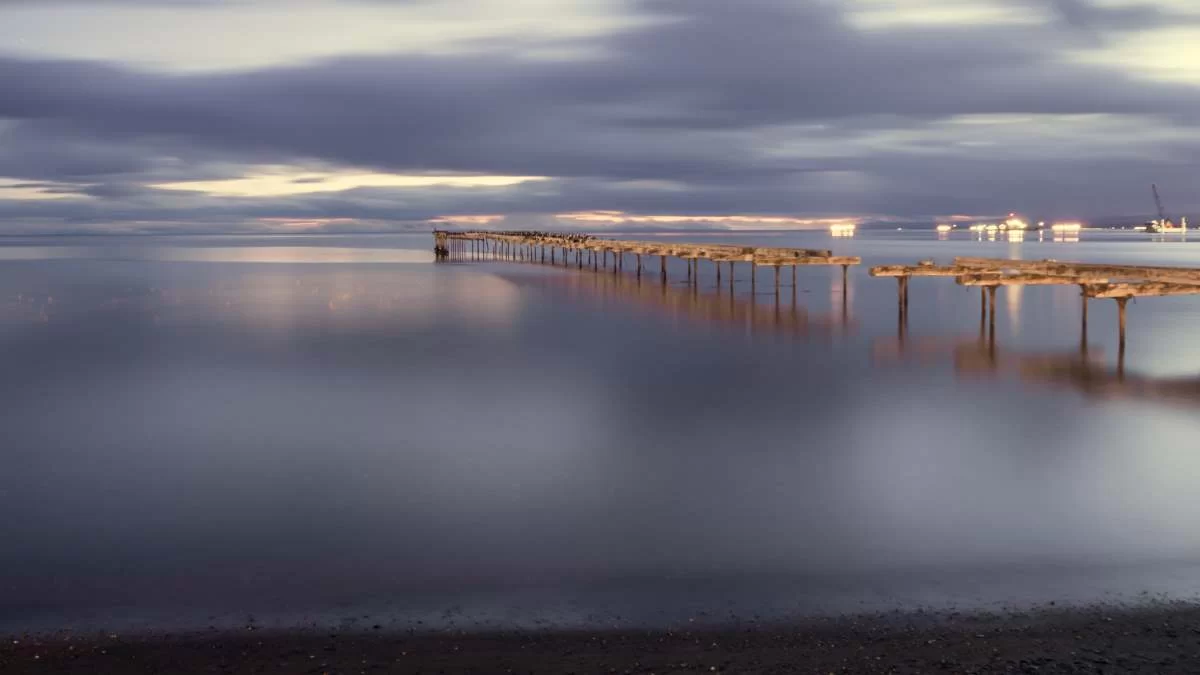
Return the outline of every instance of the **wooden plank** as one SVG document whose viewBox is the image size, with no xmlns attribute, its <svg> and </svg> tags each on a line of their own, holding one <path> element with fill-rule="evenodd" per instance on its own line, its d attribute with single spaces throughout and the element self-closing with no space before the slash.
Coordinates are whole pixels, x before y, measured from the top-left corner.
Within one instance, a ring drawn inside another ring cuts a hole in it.
<svg viewBox="0 0 1200 675">
<path fill-rule="evenodd" d="M 1007 270 L 1041 274 L 1051 276 L 1081 276 L 1090 274 L 1115 279 L 1140 280 L 1200 285 L 1200 269 L 1178 267 L 1113 265 L 1109 264 L 1062 262 L 1055 260 L 1027 261 L 982 258 L 960 257 L 955 259 L 955 266 L 975 268 L 971 272 L 979 272 L 980 267 L 992 272 L 1001 272 Z"/>
<path fill-rule="evenodd" d="M 1175 284 L 1160 282 L 1148 282 L 1144 283 L 1120 283 L 1100 284 L 1087 287 L 1086 293 L 1088 297 L 1116 299 L 1136 297 L 1153 297 L 1191 295 L 1200 294 L 1200 285 Z"/>
<path fill-rule="evenodd" d="M 1077 277 L 1071 276 L 1054 276 L 1034 274 L 1003 274 L 988 273 L 984 274 L 967 274 L 957 277 L 957 283 L 963 286 L 973 287 L 1035 285 L 1078 285 L 1085 284 L 1106 283 L 1110 280 L 1105 277 L 1099 277 L 1089 273 Z"/>
<path fill-rule="evenodd" d="M 935 277 L 957 277 L 979 271 L 975 269 L 958 266 L 904 265 L 891 265 L 889 266 L 877 266 L 870 269 L 869 274 L 873 277 L 907 277 L 912 276 Z"/>
</svg>

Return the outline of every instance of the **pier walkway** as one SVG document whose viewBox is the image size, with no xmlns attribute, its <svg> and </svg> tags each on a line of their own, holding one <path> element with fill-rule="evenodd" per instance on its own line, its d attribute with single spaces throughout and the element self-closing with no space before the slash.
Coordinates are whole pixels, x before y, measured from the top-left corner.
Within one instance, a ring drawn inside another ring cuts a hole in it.
<svg viewBox="0 0 1200 675">
<path fill-rule="evenodd" d="M 1114 265 L 1099 263 L 1084 263 L 1049 260 L 1032 261 L 968 257 L 956 257 L 952 265 L 940 266 L 928 259 L 915 265 L 876 266 L 870 269 L 870 276 L 897 278 L 899 309 L 902 316 L 907 314 L 909 302 L 909 280 L 913 277 L 953 277 L 960 286 L 981 288 L 981 324 L 987 318 L 994 333 L 997 288 L 1004 286 L 1047 285 L 1075 285 L 1081 288 L 1083 327 L 1086 340 L 1088 301 L 1093 298 L 1115 300 L 1118 307 L 1120 353 L 1122 357 L 1126 342 L 1127 304 L 1131 298 L 1189 295 L 1200 295 L 1200 269 L 1179 267 Z"/>
<path fill-rule="evenodd" d="M 435 231 L 435 255 L 438 260 L 502 260 L 525 261 L 609 271 L 617 273 L 624 271 L 627 262 L 640 279 L 647 271 L 647 257 L 659 259 L 658 273 L 662 283 L 668 283 L 668 258 L 678 258 L 687 261 L 687 280 L 695 282 L 699 276 L 701 259 L 711 262 L 715 270 L 717 281 L 721 282 L 723 264 L 727 265 L 730 286 L 734 283 L 736 262 L 751 265 L 750 279 L 753 288 L 757 285 L 757 267 L 771 267 L 774 271 L 774 286 L 778 294 L 781 270 L 790 266 L 794 285 L 797 267 L 814 265 L 841 266 L 845 280 L 849 266 L 862 263 L 859 257 L 833 256 L 831 251 L 792 248 L 752 247 L 723 244 L 693 244 L 676 242 L 615 240 L 579 234 L 558 234 L 539 232 Z"/>
</svg>

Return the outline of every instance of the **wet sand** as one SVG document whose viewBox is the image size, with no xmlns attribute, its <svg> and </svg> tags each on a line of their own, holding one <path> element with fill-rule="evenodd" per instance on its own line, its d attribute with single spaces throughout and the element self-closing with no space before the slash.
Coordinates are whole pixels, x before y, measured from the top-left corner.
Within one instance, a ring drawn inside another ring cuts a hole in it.
<svg viewBox="0 0 1200 675">
<path fill-rule="evenodd" d="M 524 632 L 485 634 L 399 634 L 381 629 L 352 633 L 259 631 L 248 626 L 244 631 L 152 636 L 18 636 L 5 638 L 0 650 L 0 673 L 15 675 L 39 673 L 103 674 L 168 673 L 183 675 L 208 673 L 783 673 L 1200 673 L 1200 607 L 1176 605 L 1137 610 L 1093 609 L 998 615 L 934 615 L 903 613 L 812 621 L 801 624 L 660 632 Z"/>
</svg>

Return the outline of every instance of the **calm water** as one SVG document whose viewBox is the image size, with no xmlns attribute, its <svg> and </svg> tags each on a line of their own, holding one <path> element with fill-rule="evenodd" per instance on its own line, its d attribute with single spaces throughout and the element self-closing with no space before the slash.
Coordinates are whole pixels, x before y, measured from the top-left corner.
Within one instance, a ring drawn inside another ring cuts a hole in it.
<svg viewBox="0 0 1200 675">
<path fill-rule="evenodd" d="M 1001 289 L 995 344 L 980 339 L 980 294 L 945 279 L 914 279 L 907 327 L 897 321 L 895 282 L 866 276 L 869 265 L 974 255 L 1200 266 L 1200 244 L 1086 232 L 1078 243 L 939 240 L 931 233 L 867 233 L 845 240 L 819 233 L 723 235 L 734 242 L 823 247 L 865 259 L 843 288 L 840 269 L 807 268 L 776 298 L 766 270 L 752 301 L 744 268 L 732 296 L 703 265 L 700 289 L 559 268 L 498 263 L 432 264 L 429 235 L 286 238 L 4 239 L 0 248 L 0 630 L 230 625 L 363 622 L 392 626 L 649 625 L 875 609 L 997 606 L 1200 596 L 1200 298 L 1146 299 L 1130 305 L 1130 341 L 1118 382 L 1115 302 L 1092 301 L 1086 356 L 1081 356 L 1080 294 L 1074 286 Z"/>
</svg>

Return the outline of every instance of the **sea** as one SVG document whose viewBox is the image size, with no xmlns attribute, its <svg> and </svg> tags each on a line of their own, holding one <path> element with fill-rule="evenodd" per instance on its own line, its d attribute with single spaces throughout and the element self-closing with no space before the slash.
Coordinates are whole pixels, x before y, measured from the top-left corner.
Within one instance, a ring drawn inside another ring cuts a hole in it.
<svg viewBox="0 0 1200 675">
<path fill-rule="evenodd" d="M 692 283 L 682 261 L 672 261 L 667 285 L 660 284 L 656 259 L 639 280 L 631 258 L 617 271 L 486 259 L 434 262 L 432 235 L 0 237 L 0 631 L 153 631 L 251 627 L 419 630 L 544 630 L 746 624 L 855 613 L 1021 611 L 1046 606 L 1195 602 L 1200 595 L 1200 296 L 1141 298 L 1129 304 L 1127 346 L 1119 348 L 1116 302 L 1092 299 L 1085 324 L 1078 286 L 1005 287 L 998 290 L 994 326 L 983 310 L 981 292 L 946 278 L 913 278 L 902 315 L 895 280 L 868 276 L 869 266 L 969 256 L 1200 267 L 1200 241 L 1110 230 L 997 236 L 863 229 L 847 238 L 821 231 L 624 233 L 620 237 L 824 249 L 864 259 L 844 278 L 840 266 L 784 270 L 777 291 L 772 271 L 738 264 L 732 280 L 703 260 Z"/>
</svg>

